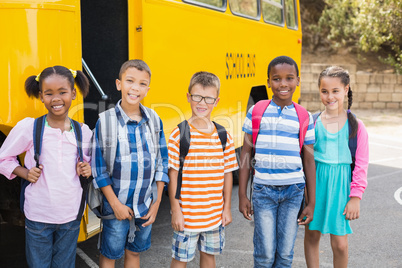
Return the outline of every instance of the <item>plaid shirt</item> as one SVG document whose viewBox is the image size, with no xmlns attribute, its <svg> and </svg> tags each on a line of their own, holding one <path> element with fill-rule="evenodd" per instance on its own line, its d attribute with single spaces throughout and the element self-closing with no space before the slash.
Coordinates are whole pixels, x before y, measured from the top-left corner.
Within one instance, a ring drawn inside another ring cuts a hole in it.
<svg viewBox="0 0 402 268">
<path fill-rule="evenodd" d="M 139 122 L 131 119 L 126 115 L 118 102 L 115 108 L 118 124 L 118 136 L 115 161 L 112 174 L 109 174 L 104 156 L 104 149 L 98 137 L 102 137 L 100 120 L 96 123 L 94 141 L 94 153 L 92 162 L 94 171 L 95 185 L 100 188 L 111 185 L 120 202 L 133 209 L 136 218 L 142 217 L 147 213 L 152 200 L 152 188 L 156 181 L 160 181 L 169 182 L 167 173 L 168 159 L 168 154 L 165 137 L 163 130 L 162 121 L 160 121 L 159 144 L 155 146 L 159 153 L 157 154 L 153 143 L 152 134 L 149 130 L 148 123 L 149 119 L 143 107 L 140 106 L 143 119 Z M 103 215 L 113 214 L 113 211 L 105 197 L 103 200 Z"/>
</svg>

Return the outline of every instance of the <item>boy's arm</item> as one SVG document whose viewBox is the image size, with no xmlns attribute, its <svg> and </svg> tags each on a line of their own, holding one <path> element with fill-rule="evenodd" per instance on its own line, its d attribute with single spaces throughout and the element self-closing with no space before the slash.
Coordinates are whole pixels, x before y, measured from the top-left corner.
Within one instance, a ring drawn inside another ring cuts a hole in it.
<svg viewBox="0 0 402 268">
<path fill-rule="evenodd" d="M 168 151 L 165 137 L 163 129 L 163 124 L 161 120 L 160 122 L 161 130 L 159 135 L 159 142 L 158 149 L 159 147 L 159 152 L 157 155 L 155 171 L 155 180 L 156 182 L 161 181 L 165 182 L 167 184 L 169 183 L 168 168 Z M 158 197 L 159 199 L 159 194 Z"/>
<path fill-rule="evenodd" d="M 181 210 L 179 202 L 179 200 L 175 198 L 177 188 L 178 178 L 178 171 L 173 168 L 169 168 L 169 177 L 170 181 L 168 187 L 169 198 L 171 207 L 172 218 L 171 222 L 172 226 L 173 229 L 177 231 L 184 231 L 184 217 Z"/>
<path fill-rule="evenodd" d="M 144 227 L 145 227 L 152 224 L 155 221 L 158 211 L 162 197 L 165 182 L 161 181 L 157 181 L 156 183 L 157 187 L 157 197 L 150 206 L 150 207 L 147 214 L 145 216 L 141 217 L 141 219 L 145 220 L 149 220 L 148 221 L 141 225 Z"/>
<path fill-rule="evenodd" d="M 91 161 L 92 175 L 94 178 L 94 185 L 97 188 L 101 188 L 112 184 L 112 179 L 110 178 L 110 174 L 107 168 L 106 162 L 103 156 L 103 150 L 107 148 L 102 148 L 102 144 L 99 138 L 101 133 L 100 119 L 98 121 L 95 128 L 93 139 L 92 148 L 92 157 Z"/>
<path fill-rule="evenodd" d="M 133 210 L 129 207 L 121 203 L 119 199 L 118 199 L 111 186 L 112 185 L 108 185 L 106 186 L 101 188 L 102 191 L 107 200 L 111 206 L 115 215 L 116 219 L 120 220 L 124 220 L 126 219 L 131 220 L 134 215 L 134 214 Z"/>
<path fill-rule="evenodd" d="M 108 172 L 106 162 L 103 156 L 103 150 L 99 139 L 99 135 L 101 130 L 100 124 L 100 120 L 98 120 L 95 129 L 93 140 L 93 149 L 91 165 L 92 169 L 92 173 L 94 178 L 95 185 L 100 188 L 106 198 L 111 206 L 114 212 L 116 219 L 121 220 L 127 219 L 131 219 L 134 214 L 131 208 L 125 205 L 120 202 L 115 194 L 111 185 L 112 181 Z"/>
<path fill-rule="evenodd" d="M 303 159 L 302 157 L 303 167 L 306 179 L 307 194 L 306 203 L 307 205 L 302 212 L 298 220 L 299 225 L 305 225 L 312 221 L 314 212 L 315 202 L 316 177 L 316 172 L 314 156 L 314 144 L 304 145 L 303 148 Z M 306 220 L 302 221 L 305 216 Z"/>
<path fill-rule="evenodd" d="M 243 146 L 241 151 L 239 163 L 240 164 L 239 177 L 239 187 L 238 191 L 239 197 L 239 210 L 243 215 L 246 219 L 251 220 L 251 216 L 253 215 L 253 211 L 251 207 L 251 203 L 247 196 L 247 187 L 250 171 L 250 165 L 252 150 L 252 135 L 245 133 L 244 138 Z"/>
<path fill-rule="evenodd" d="M 228 172 L 224 174 L 223 198 L 224 200 L 223 210 L 222 217 L 222 225 L 223 227 L 228 225 L 232 222 L 231 207 L 231 199 L 233 183 L 233 174 L 232 172 Z"/>
</svg>

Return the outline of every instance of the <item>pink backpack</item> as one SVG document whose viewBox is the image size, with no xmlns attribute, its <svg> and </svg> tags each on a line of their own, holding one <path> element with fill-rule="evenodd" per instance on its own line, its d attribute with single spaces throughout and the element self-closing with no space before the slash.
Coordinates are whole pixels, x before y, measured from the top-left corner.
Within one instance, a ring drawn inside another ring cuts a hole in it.
<svg viewBox="0 0 402 268">
<path fill-rule="evenodd" d="M 270 104 L 271 100 L 262 100 L 257 102 L 254 107 L 252 113 L 252 126 L 253 148 L 255 152 L 255 145 L 258 134 L 259 133 L 261 120 L 265 111 Z M 300 153 L 302 152 L 302 148 L 304 143 L 305 136 L 308 128 L 309 122 L 309 115 L 306 109 L 297 103 L 293 102 L 298 116 L 300 127 L 299 135 Z"/>
</svg>

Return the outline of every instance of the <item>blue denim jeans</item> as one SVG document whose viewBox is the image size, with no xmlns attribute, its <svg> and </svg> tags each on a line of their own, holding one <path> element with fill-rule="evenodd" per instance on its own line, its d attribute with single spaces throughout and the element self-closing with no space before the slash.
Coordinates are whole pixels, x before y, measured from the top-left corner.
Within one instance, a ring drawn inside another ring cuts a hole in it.
<svg viewBox="0 0 402 268">
<path fill-rule="evenodd" d="M 128 240 L 129 230 L 130 232 L 130 221 L 128 220 L 107 219 L 103 220 L 103 228 L 101 236 L 101 243 L 100 250 L 101 254 L 109 259 L 117 259 L 121 258 L 124 254 L 125 249 L 138 253 L 143 252 L 149 249 L 151 245 L 151 234 L 152 224 L 143 228 L 142 226 L 147 220 L 136 218 L 135 221 L 136 230 L 135 233 L 134 241 L 130 243 Z"/>
<path fill-rule="evenodd" d="M 26 255 L 28 266 L 32 268 L 52 267 L 75 268 L 75 262 L 77 242 L 80 228 L 80 221 L 75 220 L 64 224 L 51 224 L 32 221 L 26 218 L 25 221 L 26 247 Z"/>
<path fill-rule="evenodd" d="M 255 227 L 254 234 L 254 267 L 291 267 L 294 252 L 293 250 L 298 228 L 297 217 L 301 204 L 305 185 L 304 183 L 281 186 L 264 185 L 255 183 L 253 187 L 253 194 L 252 199 L 253 203 Z"/>
</svg>

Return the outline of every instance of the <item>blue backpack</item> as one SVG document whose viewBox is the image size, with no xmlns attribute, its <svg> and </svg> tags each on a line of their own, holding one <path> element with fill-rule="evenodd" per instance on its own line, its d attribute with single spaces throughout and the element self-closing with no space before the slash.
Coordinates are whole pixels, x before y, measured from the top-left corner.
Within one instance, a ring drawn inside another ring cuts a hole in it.
<svg viewBox="0 0 402 268">
<path fill-rule="evenodd" d="M 39 168 L 39 159 L 41 152 L 43 133 L 46 119 L 46 115 L 41 116 L 43 117 L 36 118 L 34 122 L 33 133 L 34 157 L 36 163 L 36 167 Z M 86 178 L 82 176 L 79 176 L 81 186 L 83 190 L 82 193 L 80 207 L 77 216 L 76 220 L 81 220 L 85 207 L 85 203 L 88 190 L 88 185 L 92 178 Z M 79 157 L 79 161 L 83 161 L 82 140 L 82 132 L 80 124 L 76 120 L 70 119 L 73 125 L 74 130 L 77 143 L 77 148 Z M 31 182 L 21 178 L 20 206 L 20 210 L 24 213 L 25 191 L 26 188 Z"/>
</svg>

